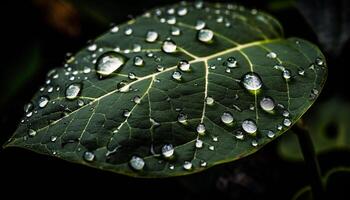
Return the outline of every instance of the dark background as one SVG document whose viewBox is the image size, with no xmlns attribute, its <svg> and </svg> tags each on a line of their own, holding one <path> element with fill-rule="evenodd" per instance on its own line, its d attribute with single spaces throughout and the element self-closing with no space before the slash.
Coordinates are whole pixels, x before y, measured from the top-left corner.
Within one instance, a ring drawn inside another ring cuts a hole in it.
<svg viewBox="0 0 350 200">
<path fill-rule="evenodd" d="M 20 195 L 48 198 L 42 191 L 46 191 L 53 197 L 71 198 L 73 194 L 81 196 L 110 195 L 114 198 L 173 199 L 277 199 L 289 199 L 299 189 L 308 183 L 305 167 L 303 163 L 284 161 L 276 152 L 277 141 L 275 141 L 253 155 L 235 162 L 215 167 L 202 173 L 184 177 L 161 179 L 137 179 L 98 170 L 41 155 L 25 150 L 14 148 L 0 149 L 0 195 L 9 194 L 13 197 Z M 0 131 L 0 144 L 4 143 L 15 130 L 23 113 L 23 105 L 28 102 L 44 81 L 47 72 L 51 69 L 62 65 L 67 52 L 75 53 L 90 40 L 108 30 L 111 23 L 119 24 L 152 8 L 176 2 L 172 0 L 117 0 L 80 0 L 22 0 L 1 2 L 2 33 L 1 42 L 1 68 Z M 225 1 L 228 2 L 238 2 L 249 8 L 257 8 L 270 13 L 278 19 L 284 27 L 286 37 L 293 36 L 304 38 L 318 45 L 325 54 L 329 68 L 329 76 L 325 87 L 316 104 L 337 97 L 349 103 L 349 62 L 350 57 L 349 30 L 349 4 L 344 1 L 298 1 L 291 0 L 283 1 L 274 0 L 264 1 L 258 0 L 244 1 Z M 349 151 L 338 151 L 323 154 L 319 157 L 322 171 L 326 171 L 335 166 L 350 166 Z M 337 127 L 331 126 L 329 132 L 336 132 Z M 312 118 L 313 109 L 305 115 Z"/>
</svg>

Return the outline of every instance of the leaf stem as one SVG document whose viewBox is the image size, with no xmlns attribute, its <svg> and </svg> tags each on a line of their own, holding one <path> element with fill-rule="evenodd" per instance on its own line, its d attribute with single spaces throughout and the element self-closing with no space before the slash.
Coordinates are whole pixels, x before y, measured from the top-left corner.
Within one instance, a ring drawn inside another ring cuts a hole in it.
<svg viewBox="0 0 350 200">
<path fill-rule="evenodd" d="M 319 165 L 319 164 L 315 151 L 311 136 L 310 135 L 307 129 L 303 123 L 300 119 L 297 124 L 293 126 L 293 130 L 296 135 L 297 135 L 299 143 L 304 159 L 307 170 L 307 172 L 309 176 L 313 199 L 317 200 L 321 200 L 326 198 L 325 195 L 325 191 L 324 186 L 322 181 L 321 172 Z"/>
</svg>

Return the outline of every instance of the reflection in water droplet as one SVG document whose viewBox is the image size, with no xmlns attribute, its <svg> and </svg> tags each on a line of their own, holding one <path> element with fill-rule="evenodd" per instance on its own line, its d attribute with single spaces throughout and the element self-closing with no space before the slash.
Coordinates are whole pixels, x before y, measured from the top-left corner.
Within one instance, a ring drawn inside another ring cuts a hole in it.
<svg viewBox="0 0 350 200">
<path fill-rule="evenodd" d="M 261 99 L 260 104 L 261 108 L 265 111 L 272 111 L 275 107 L 275 103 L 273 99 L 269 97 L 265 97 Z"/>
<path fill-rule="evenodd" d="M 85 105 L 83 104 L 85 104 L 83 100 L 79 99 L 78 99 L 77 103 L 79 107 L 80 106 L 81 107 Z"/>
<path fill-rule="evenodd" d="M 162 46 L 162 50 L 166 53 L 171 53 L 175 52 L 177 47 L 175 42 L 174 41 L 170 39 L 166 39 L 163 43 Z"/>
<path fill-rule="evenodd" d="M 37 132 L 34 130 L 33 129 L 29 129 L 28 132 L 28 136 L 30 137 L 32 137 L 36 136 Z"/>
<path fill-rule="evenodd" d="M 179 81 L 180 81 L 182 76 L 182 75 L 179 71 L 175 71 L 174 73 L 173 71 L 172 78 Z"/>
<path fill-rule="evenodd" d="M 176 167 L 173 165 L 169 165 L 169 169 L 172 170 Z"/>
<path fill-rule="evenodd" d="M 134 59 L 134 65 L 137 66 L 142 66 L 144 63 L 144 61 L 142 57 L 140 56 L 135 56 Z"/>
<path fill-rule="evenodd" d="M 208 96 L 207 98 L 206 96 L 206 104 L 209 105 L 213 105 L 214 103 L 214 99 L 212 97 Z"/>
<path fill-rule="evenodd" d="M 188 161 L 185 161 L 183 165 L 183 168 L 186 170 L 191 170 L 192 168 L 192 163 Z"/>
<path fill-rule="evenodd" d="M 182 71 L 187 72 L 185 71 L 190 71 L 190 63 L 188 61 L 184 60 L 180 60 L 178 64 L 178 68 Z"/>
<path fill-rule="evenodd" d="M 283 126 L 282 128 L 282 125 L 278 124 L 280 125 L 277 125 L 277 129 L 280 130 L 282 130 Z"/>
<path fill-rule="evenodd" d="M 254 134 L 257 130 L 257 127 L 254 121 L 247 119 L 249 120 L 244 120 L 242 123 L 242 127 L 244 131 L 250 134 Z"/>
<path fill-rule="evenodd" d="M 174 149 L 172 144 L 166 144 L 168 145 L 164 145 L 162 148 L 162 154 L 165 158 L 169 158 L 173 156 L 174 152 Z"/>
<path fill-rule="evenodd" d="M 157 71 L 161 72 L 162 71 L 164 70 L 164 67 L 160 65 L 157 65 Z"/>
<path fill-rule="evenodd" d="M 40 108 L 42 108 L 46 107 L 49 101 L 49 97 L 43 96 L 42 95 L 39 99 L 38 103 Z"/>
<path fill-rule="evenodd" d="M 196 148 L 202 148 L 203 146 L 203 141 L 198 139 L 197 138 L 195 145 Z"/>
<path fill-rule="evenodd" d="M 206 129 L 204 124 L 202 123 L 198 124 L 198 125 L 196 129 L 198 134 L 203 135 L 205 134 Z"/>
<path fill-rule="evenodd" d="M 242 77 L 243 86 L 248 90 L 251 91 L 255 91 L 261 88 L 262 86 L 262 82 L 261 78 L 257 74 L 253 72 L 250 72 L 246 74 Z"/>
<path fill-rule="evenodd" d="M 282 114 L 284 117 L 289 117 L 290 113 L 286 110 L 284 110 Z"/>
<path fill-rule="evenodd" d="M 214 34 L 212 30 L 208 29 L 201 29 L 200 31 L 199 29 L 198 35 L 197 37 L 199 41 L 207 43 L 212 41 Z"/>
<path fill-rule="evenodd" d="M 232 114 L 228 112 L 224 112 L 221 117 L 221 121 L 227 125 L 228 125 L 232 124 L 233 120 L 233 118 Z"/>
<path fill-rule="evenodd" d="M 78 96 L 81 90 L 81 84 L 79 83 L 73 83 L 69 85 L 66 89 L 65 93 L 65 97 L 70 100 L 76 99 Z"/>
<path fill-rule="evenodd" d="M 86 151 L 83 156 L 83 159 L 88 162 L 92 162 L 93 161 L 95 157 L 94 153 L 87 151 Z"/>
<path fill-rule="evenodd" d="M 96 73 L 103 77 L 111 74 L 122 67 L 125 63 L 126 61 L 126 57 L 125 57 L 121 54 L 114 52 L 109 52 L 102 54 L 98 59 L 96 63 Z"/>
<path fill-rule="evenodd" d="M 156 31 L 150 30 L 152 31 L 148 31 L 146 35 L 146 41 L 151 43 L 156 41 L 158 38 L 158 33 Z"/>
<path fill-rule="evenodd" d="M 145 163 L 143 159 L 137 156 L 133 156 L 129 162 L 130 165 L 133 169 L 138 171 L 143 169 L 145 165 Z"/>
</svg>

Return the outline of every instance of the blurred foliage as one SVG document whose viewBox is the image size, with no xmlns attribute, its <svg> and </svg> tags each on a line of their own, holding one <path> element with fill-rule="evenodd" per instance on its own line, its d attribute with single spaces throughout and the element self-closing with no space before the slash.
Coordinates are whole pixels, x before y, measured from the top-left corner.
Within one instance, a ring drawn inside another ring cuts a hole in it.
<svg viewBox="0 0 350 200">
<path fill-rule="evenodd" d="M 306 119 L 306 124 L 313 140 L 315 148 L 317 154 L 325 153 L 330 151 L 341 150 L 350 150 L 350 103 L 337 98 L 333 98 L 328 101 L 317 105 L 309 115 L 310 117 Z M 279 142 L 278 149 L 280 155 L 284 158 L 288 160 L 297 161 L 302 161 L 303 159 L 296 134 L 292 133 L 292 131 L 288 131 L 291 133 L 283 135 Z"/>
<path fill-rule="evenodd" d="M 329 171 L 323 178 L 323 182 L 325 186 L 326 190 L 326 194 L 327 196 L 323 199 L 331 199 L 344 200 L 348 199 L 348 185 L 342 183 L 347 183 L 350 178 L 350 168 L 344 167 L 338 167 Z M 311 190 L 310 186 L 306 186 L 301 189 L 294 195 L 293 200 L 312 200 L 312 197 Z"/>
</svg>

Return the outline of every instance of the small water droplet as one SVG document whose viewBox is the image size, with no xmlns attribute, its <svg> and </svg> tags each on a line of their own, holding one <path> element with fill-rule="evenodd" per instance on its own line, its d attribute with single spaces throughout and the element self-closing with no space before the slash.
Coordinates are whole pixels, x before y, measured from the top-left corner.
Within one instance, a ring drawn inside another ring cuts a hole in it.
<svg viewBox="0 0 350 200">
<path fill-rule="evenodd" d="M 28 132 L 28 136 L 30 137 L 32 137 L 36 136 L 37 132 L 34 130 L 33 129 L 29 129 Z"/>
<path fill-rule="evenodd" d="M 186 124 L 187 122 L 187 115 L 186 114 L 180 113 L 177 118 L 178 122 L 182 124 Z"/>
<path fill-rule="evenodd" d="M 177 71 L 175 71 L 174 73 L 173 71 L 172 78 L 179 81 L 180 81 L 182 76 L 181 72 Z"/>
<path fill-rule="evenodd" d="M 169 16 L 167 20 L 167 23 L 171 25 L 177 24 L 176 23 L 176 17 L 174 16 Z"/>
<path fill-rule="evenodd" d="M 313 88 L 315 89 L 312 89 L 310 95 L 309 94 L 309 99 L 312 100 L 316 99 L 316 97 L 317 97 L 319 93 L 317 89 Z"/>
<path fill-rule="evenodd" d="M 195 145 L 196 148 L 202 148 L 203 146 L 203 141 L 198 139 L 197 138 Z"/>
<path fill-rule="evenodd" d="M 258 142 L 256 140 L 252 140 L 251 144 L 253 147 L 257 147 L 258 146 Z"/>
<path fill-rule="evenodd" d="M 218 141 L 218 137 L 217 136 L 213 136 L 212 139 L 215 143 L 216 142 Z"/>
<path fill-rule="evenodd" d="M 34 105 L 30 102 L 31 103 L 27 103 L 24 107 L 24 112 L 27 113 L 33 110 L 34 109 Z"/>
<path fill-rule="evenodd" d="M 45 105 L 47 105 L 49 101 L 49 97 L 43 96 L 42 95 L 39 99 L 38 103 L 40 108 L 43 108 L 47 106 Z"/>
<path fill-rule="evenodd" d="M 206 96 L 206 104 L 210 106 L 214 104 L 214 99 L 212 97 L 208 96 L 207 98 Z"/>
<path fill-rule="evenodd" d="M 90 44 L 92 45 L 88 46 L 87 50 L 88 48 L 88 50 L 94 52 L 92 51 L 96 51 L 97 47 L 97 45 L 95 44 Z"/>
<path fill-rule="evenodd" d="M 173 156 L 174 152 L 174 149 L 172 144 L 167 144 L 163 146 L 162 149 L 162 154 L 165 158 L 169 158 Z"/>
<path fill-rule="evenodd" d="M 119 31 L 119 27 L 118 26 L 114 26 L 111 30 L 112 33 L 117 33 Z"/>
<path fill-rule="evenodd" d="M 84 160 L 88 162 L 92 162 L 95 158 L 95 157 L 94 153 L 87 151 L 86 151 L 83 156 Z"/>
<path fill-rule="evenodd" d="M 134 65 L 137 66 L 142 66 L 144 63 L 144 61 L 142 57 L 140 56 L 135 56 L 134 59 Z"/>
<path fill-rule="evenodd" d="M 216 149 L 214 148 L 216 147 L 212 146 L 207 147 L 210 149 L 208 150 L 214 151 Z"/>
<path fill-rule="evenodd" d="M 176 43 L 172 40 L 168 38 L 168 39 L 165 40 L 162 45 L 162 50 L 166 53 L 171 53 L 175 52 L 177 47 Z"/>
<path fill-rule="evenodd" d="M 131 80 L 133 80 L 137 79 L 136 75 L 132 72 L 131 71 L 128 75 L 128 78 Z"/>
<path fill-rule="evenodd" d="M 316 57 L 315 62 L 318 66 L 323 66 L 324 64 L 323 60 L 321 58 L 317 58 Z"/>
<path fill-rule="evenodd" d="M 129 110 L 125 109 L 123 112 L 123 116 L 126 117 L 130 117 L 131 113 Z"/>
<path fill-rule="evenodd" d="M 234 57 L 231 57 L 227 58 L 227 59 L 224 63 L 224 65 L 230 68 L 236 68 L 237 66 L 237 61 Z"/>
<path fill-rule="evenodd" d="M 164 70 L 164 67 L 160 65 L 157 65 L 157 71 L 161 72 L 162 71 Z"/>
<path fill-rule="evenodd" d="M 292 123 L 290 119 L 286 118 L 283 120 L 283 125 L 287 127 L 289 127 L 291 124 Z"/>
<path fill-rule="evenodd" d="M 79 83 L 73 83 L 69 85 L 66 89 L 65 93 L 65 97 L 70 100 L 76 99 L 78 96 L 81 90 L 82 85 Z"/>
<path fill-rule="evenodd" d="M 232 124 L 233 120 L 234 120 L 232 114 L 228 112 L 224 112 L 221 117 L 221 121 L 227 125 L 228 125 Z"/>
<path fill-rule="evenodd" d="M 244 139 L 244 135 L 243 135 L 242 131 L 237 131 L 235 135 L 236 139 L 243 140 Z"/>
<path fill-rule="evenodd" d="M 55 142 L 57 140 L 57 136 L 51 136 L 50 138 L 51 142 Z"/>
<path fill-rule="evenodd" d="M 273 138 L 275 135 L 276 134 L 272 131 L 270 129 L 267 133 L 267 135 L 269 138 Z"/>
<path fill-rule="evenodd" d="M 206 129 L 204 124 L 202 123 L 198 124 L 198 125 L 196 129 L 198 134 L 203 135 L 205 134 Z"/>
<path fill-rule="evenodd" d="M 278 130 L 282 130 L 283 126 L 279 124 L 278 126 L 277 124 L 277 128 Z"/>
<path fill-rule="evenodd" d="M 126 57 L 121 54 L 114 52 L 108 52 L 101 55 L 96 63 L 96 71 L 102 78 L 111 74 L 122 67 L 125 63 L 126 61 Z"/>
<path fill-rule="evenodd" d="M 179 28 L 175 26 L 171 27 L 171 35 L 175 36 L 179 36 L 181 33 L 181 32 L 180 28 Z"/>
<path fill-rule="evenodd" d="M 182 71 L 187 72 L 185 71 L 190 71 L 190 63 L 186 60 L 180 60 L 178 64 L 178 68 Z"/>
<path fill-rule="evenodd" d="M 260 102 L 260 105 L 263 110 L 268 112 L 273 110 L 275 107 L 275 103 L 273 99 L 269 97 L 263 97 Z"/>
<path fill-rule="evenodd" d="M 197 35 L 198 40 L 202 42 L 207 43 L 211 42 L 214 36 L 214 34 L 212 30 L 208 29 L 202 29 L 198 31 L 198 37 Z"/>
<path fill-rule="evenodd" d="M 158 38 L 158 33 L 156 31 L 150 30 L 152 31 L 148 31 L 146 35 L 146 41 L 151 43 L 155 42 Z"/>
<path fill-rule="evenodd" d="M 304 76 L 305 72 L 304 69 L 300 69 L 299 68 L 298 73 L 300 76 Z"/>
<path fill-rule="evenodd" d="M 26 117 L 28 117 L 28 118 L 32 116 L 33 114 L 33 112 L 28 112 L 27 114 L 26 112 Z"/>
<path fill-rule="evenodd" d="M 180 16 L 185 16 L 188 12 L 187 8 L 186 7 L 182 7 L 177 10 L 177 14 Z"/>
<path fill-rule="evenodd" d="M 183 165 L 183 168 L 186 170 L 191 170 L 192 168 L 192 163 L 188 161 L 185 161 Z"/>
<path fill-rule="evenodd" d="M 270 52 L 266 54 L 267 59 L 268 58 L 275 59 L 277 56 L 278 55 L 274 52 Z"/>
<path fill-rule="evenodd" d="M 202 167 L 206 167 L 207 166 L 207 162 L 206 162 L 202 160 L 200 162 L 200 166 Z"/>
<path fill-rule="evenodd" d="M 145 161 L 141 158 L 137 156 L 133 156 L 130 160 L 129 163 L 130 165 L 133 169 L 138 171 L 143 169 L 145 165 Z"/>
<path fill-rule="evenodd" d="M 286 110 L 285 109 L 282 113 L 283 116 L 285 117 L 289 117 L 290 113 Z"/>
<path fill-rule="evenodd" d="M 282 73 L 283 73 L 283 77 L 285 80 L 289 80 L 291 77 L 291 71 L 287 69 L 284 69 Z"/>
<path fill-rule="evenodd" d="M 262 81 L 258 74 L 257 74 L 253 72 L 249 72 L 243 76 L 242 79 L 243 85 L 247 90 L 251 91 L 255 91 L 261 88 L 262 86 Z"/>
<path fill-rule="evenodd" d="M 129 27 L 125 29 L 124 34 L 128 36 L 132 34 L 133 33 L 133 29 Z"/>
<path fill-rule="evenodd" d="M 78 99 L 77 103 L 79 107 L 80 106 L 81 107 L 85 105 L 83 104 L 85 104 L 83 100 L 79 99 Z"/>
<path fill-rule="evenodd" d="M 134 96 L 133 101 L 135 104 L 140 104 L 141 102 L 141 97 L 137 95 L 138 96 Z"/>
<path fill-rule="evenodd" d="M 254 134 L 257 130 L 257 127 L 254 121 L 250 120 L 244 120 L 242 123 L 242 127 L 244 131 L 250 134 Z"/>
<path fill-rule="evenodd" d="M 199 20 L 197 21 L 195 26 L 196 30 L 200 30 L 204 28 L 206 25 L 205 21 L 201 20 Z"/>
</svg>

